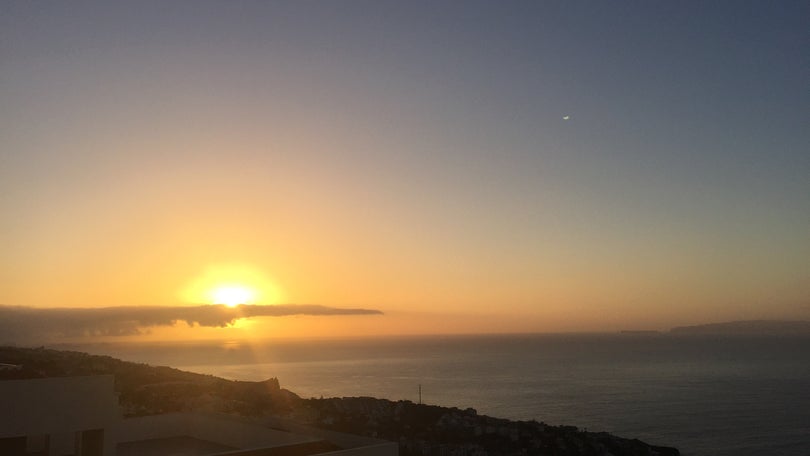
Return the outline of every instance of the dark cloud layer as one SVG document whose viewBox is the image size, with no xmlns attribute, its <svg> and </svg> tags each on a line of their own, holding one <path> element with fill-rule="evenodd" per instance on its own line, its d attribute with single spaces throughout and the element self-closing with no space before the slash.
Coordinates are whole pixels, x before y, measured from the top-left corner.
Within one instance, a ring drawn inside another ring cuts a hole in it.
<svg viewBox="0 0 810 456">
<path fill-rule="evenodd" d="M 224 327 L 232 324 L 240 318 L 261 317 L 276 317 L 298 315 L 367 315 L 382 314 L 379 310 L 335 308 L 317 305 L 240 305 L 232 308 L 222 305 L 201 305 L 187 307 L 171 306 L 114 307 L 96 308 L 39 308 L 12 306 L 0 306 L 0 342 L 12 342 L 48 339 L 58 337 L 97 336 L 117 336 L 142 334 L 147 328 L 159 326 L 170 326 L 183 322 L 190 326 Z"/>
</svg>

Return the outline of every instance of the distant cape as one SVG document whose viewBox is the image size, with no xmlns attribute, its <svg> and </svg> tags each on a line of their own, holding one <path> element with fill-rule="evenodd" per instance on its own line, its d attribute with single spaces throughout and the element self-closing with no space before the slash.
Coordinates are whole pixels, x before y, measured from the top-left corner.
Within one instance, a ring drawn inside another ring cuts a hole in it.
<svg viewBox="0 0 810 456">
<path fill-rule="evenodd" d="M 669 332 L 675 334 L 705 334 L 728 335 L 806 335 L 810 336 L 810 321 L 784 321 L 762 320 L 750 320 L 748 321 L 740 321 L 716 323 L 692 326 L 684 326 L 672 328 Z"/>
</svg>

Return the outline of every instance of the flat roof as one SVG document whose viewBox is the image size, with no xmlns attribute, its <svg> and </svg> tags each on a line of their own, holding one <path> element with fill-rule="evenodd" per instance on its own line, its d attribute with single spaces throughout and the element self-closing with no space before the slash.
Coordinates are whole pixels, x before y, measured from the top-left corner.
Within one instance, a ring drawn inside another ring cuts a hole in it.
<svg viewBox="0 0 810 456">
<path fill-rule="evenodd" d="M 266 448 L 240 449 L 209 441 L 188 436 L 168 437 L 117 443 L 115 456 L 226 456 L 232 452 L 241 454 L 246 452 L 257 451 L 263 456 L 311 456 L 319 454 L 342 450 L 342 448 L 330 442 L 324 441 L 313 441 Z"/>
<path fill-rule="evenodd" d="M 232 447 L 218 443 L 187 436 L 177 436 L 173 437 L 159 438 L 117 443 L 116 447 L 116 456 L 163 456 L 167 455 L 178 456 L 198 456 L 211 455 L 228 451 L 237 450 L 237 448 Z"/>
</svg>

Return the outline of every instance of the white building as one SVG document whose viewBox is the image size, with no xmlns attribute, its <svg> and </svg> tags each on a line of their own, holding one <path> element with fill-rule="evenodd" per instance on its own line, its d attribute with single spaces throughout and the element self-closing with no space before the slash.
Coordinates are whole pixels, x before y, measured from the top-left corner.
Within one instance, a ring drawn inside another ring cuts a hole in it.
<svg viewBox="0 0 810 456">
<path fill-rule="evenodd" d="M 114 454 L 115 445 L 109 434 L 109 430 L 118 425 L 121 419 L 117 395 L 114 391 L 114 380 L 112 375 L 100 376 L 28 379 L 24 380 L 0 380 L 0 455 L 7 456 L 27 455 L 48 456 L 55 455 L 98 456 Z"/>
</svg>

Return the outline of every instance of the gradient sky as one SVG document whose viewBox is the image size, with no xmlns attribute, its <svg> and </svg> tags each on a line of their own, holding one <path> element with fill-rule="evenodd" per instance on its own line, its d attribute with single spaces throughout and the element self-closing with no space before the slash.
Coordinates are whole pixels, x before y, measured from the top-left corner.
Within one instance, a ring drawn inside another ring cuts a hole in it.
<svg viewBox="0 0 810 456">
<path fill-rule="evenodd" d="M 806 1 L 582 2 L 530 2 L 1 2 L 0 16 L 0 304 L 39 307 L 195 304 L 208 284 L 246 282 L 258 289 L 260 304 L 292 303 L 381 309 L 386 316 L 276 318 L 266 331 L 345 333 L 572 331 L 658 328 L 715 321 L 766 318 L 810 318 L 810 5 Z"/>
</svg>

